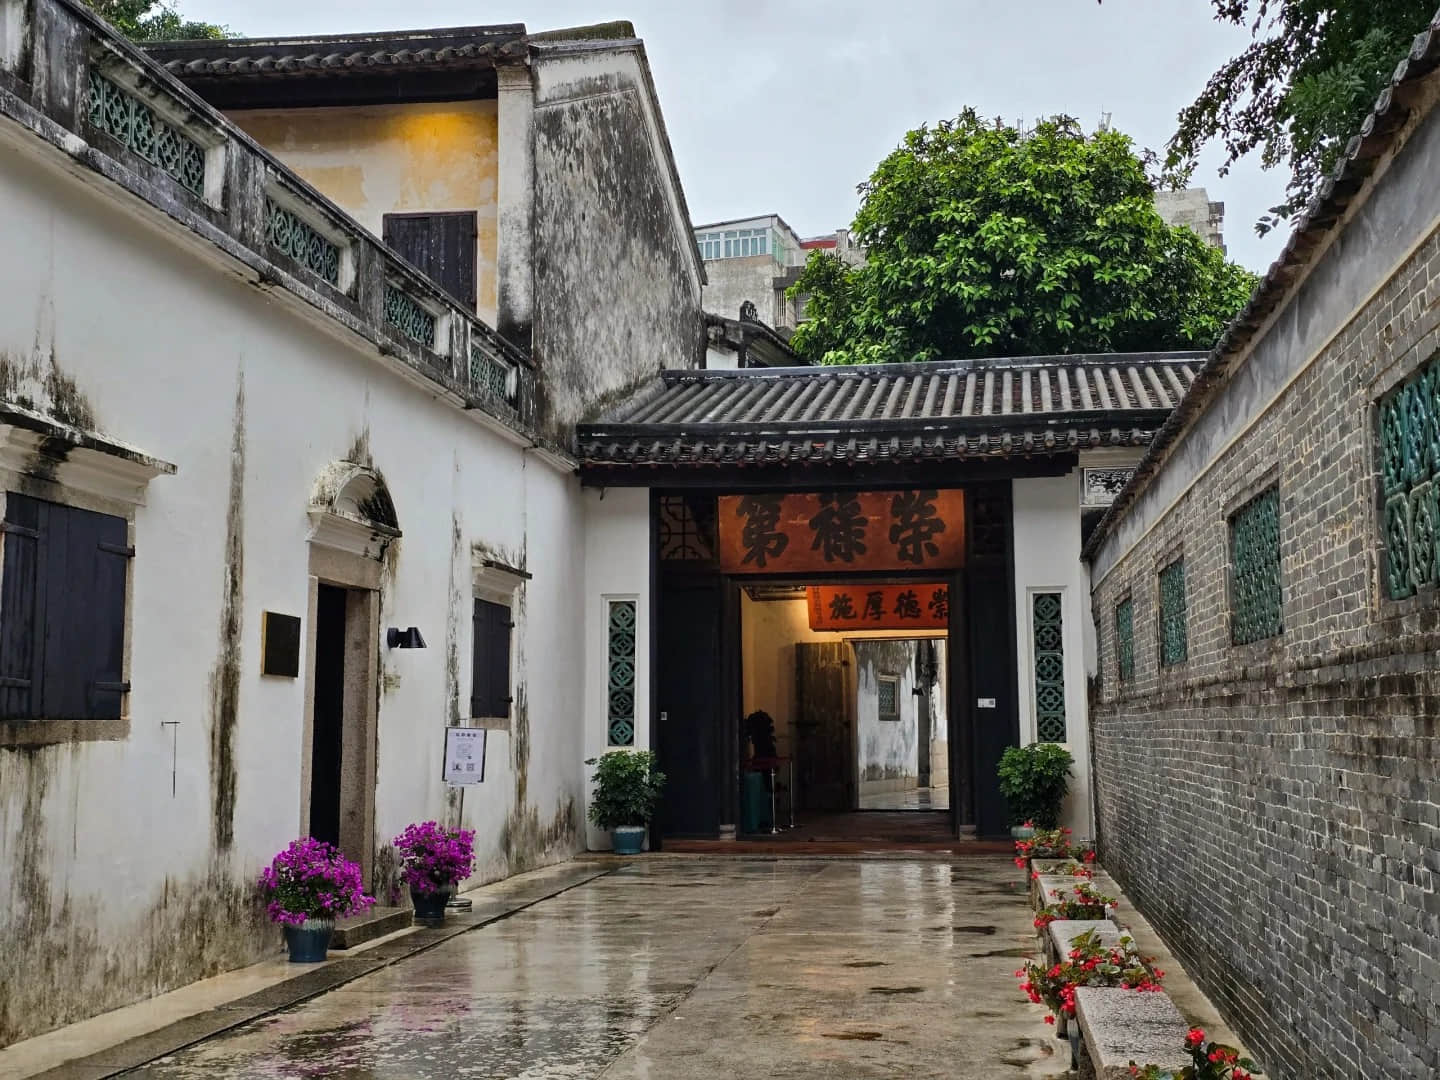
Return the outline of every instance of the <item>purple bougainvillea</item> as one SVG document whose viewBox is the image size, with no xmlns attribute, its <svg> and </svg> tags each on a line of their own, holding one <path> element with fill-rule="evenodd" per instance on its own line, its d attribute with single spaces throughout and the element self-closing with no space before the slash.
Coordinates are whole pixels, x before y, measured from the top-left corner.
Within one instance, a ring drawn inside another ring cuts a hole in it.
<svg viewBox="0 0 1440 1080">
<path fill-rule="evenodd" d="M 376 900 L 363 892 L 361 868 L 328 843 L 307 837 L 293 842 L 264 869 L 259 880 L 260 889 L 268 901 L 267 910 L 272 920 L 283 925 L 300 926 L 308 919 L 338 919 L 364 910 L 374 904 Z"/>
<path fill-rule="evenodd" d="M 428 895 L 449 890 L 457 883 L 470 875 L 474 869 L 474 830 L 445 828 L 433 820 L 408 826 L 394 841 L 394 846 L 401 857 L 400 876 L 417 894 Z"/>
</svg>

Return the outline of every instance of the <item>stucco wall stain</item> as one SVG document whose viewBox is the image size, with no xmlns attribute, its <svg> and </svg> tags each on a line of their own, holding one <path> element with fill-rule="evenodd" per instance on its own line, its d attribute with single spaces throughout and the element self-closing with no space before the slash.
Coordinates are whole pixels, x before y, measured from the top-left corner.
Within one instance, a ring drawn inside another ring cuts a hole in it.
<svg viewBox="0 0 1440 1080">
<path fill-rule="evenodd" d="M 535 114 L 535 302 L 534 345 L 543 378 L 539 423 L 546 433 L 563 441 L 595 401 L 654 376 L 662 367 L 694 366 L 703 346 L 699 282 L 688 251 L 693 242 L 689 229 L 677 229 L 667 191 L 667 173 L 655 156 L 638 90 L 610 77 L 591 86 L 584 78 L 564 87 L 569 100 L 537 106 Z M 583 97 L 587 88 L 601 91 L 601 96 Z"/>
<path fill-rule="evenodd" d="M 245 391 L 243 372 L 237 380 L 231 450 L 218 651 L 210 677 L 211 725 L 210 775 L 212 814 L 212 841 L 215 853 L 227 853 L 233 844 L 236 787 L 235 736 L 238 719 L 243 619 L 242 609 L 244 557 L 243 529 L 245 449 Z"/>
<path fill-rule="evenodd" d="M 0 352 L 0 398 L 36 412 L 46 415 L 60 423 L 86 431 L 98 430 L 95 410 L 73 377 L 62 371 L 53 347 L 38 348 L 28 357 L 17 357 L 12 354 Z"/>
</svg>

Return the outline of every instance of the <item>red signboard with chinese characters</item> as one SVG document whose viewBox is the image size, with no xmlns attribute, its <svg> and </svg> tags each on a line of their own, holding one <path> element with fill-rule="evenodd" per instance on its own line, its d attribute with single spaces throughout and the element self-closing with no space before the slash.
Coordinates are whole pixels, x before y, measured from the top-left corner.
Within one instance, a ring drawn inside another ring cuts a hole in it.
<svg viewBox="0 0 1440 1080">
<path fill-rule="evenodd" d="M 812 630 L 944 630 L 948 629 L 949 599 L 948 585 L 939 583 L 896 585 L 840 585 L 810 586 L 807 591 L 809 625 Z"/>
<path fill-rule="evenodd" d="M 964 494 L 960 489 L 918 490 L 720 496 L 718 503 L 720 560 L 722 571 L 735 574 L 952 569 L 963 565 L 965 547 Z"/>
</svg>

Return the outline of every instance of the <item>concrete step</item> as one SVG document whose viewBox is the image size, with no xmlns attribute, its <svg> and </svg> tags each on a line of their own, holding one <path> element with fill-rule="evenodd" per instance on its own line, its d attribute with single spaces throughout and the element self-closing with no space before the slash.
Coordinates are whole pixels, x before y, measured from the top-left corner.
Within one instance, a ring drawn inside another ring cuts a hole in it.
<svg viewBox="0 0 1440 1080">
<path fill-rule="evenodd" d="M 331 950 L 343 950 L 411 926 L 413 911 L 408 907 L 380 907 L 376 906 L 364 913 L 338 921 L 330 946 Z"/>
</svg>

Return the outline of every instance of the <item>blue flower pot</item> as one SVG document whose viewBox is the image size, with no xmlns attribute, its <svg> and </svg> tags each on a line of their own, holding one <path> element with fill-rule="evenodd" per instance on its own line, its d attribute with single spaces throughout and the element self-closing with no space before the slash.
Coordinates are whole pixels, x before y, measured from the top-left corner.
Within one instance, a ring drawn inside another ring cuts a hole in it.
<svg viewBox="0 0 1440 1080">
<path fill-rule="evenodd" d="M 412 887 L 410 894 L 414 908 L 414 917 L 419 920 L 430 921 L 443 921 L 446 911 L 446 905 L 451 894 L 450 889 L 429 893 L 421 893 Z"/>
<path fill-rule="evenodd" d="M 288 960 L 293 963 L 317 963 L 325 960 L 335 925 L 334 920 L 322 920 L 310 919 L 300 926 L 285 925 L 283 929 L 288 952 Z"/>
<path fill-rule="evenodd" d="M 646 830 L 644 826 L 623 826 L 612 829 L 612 849 L 615 854 L 624 855 L 637 855 L 641 853 Z"/>
</svg>

